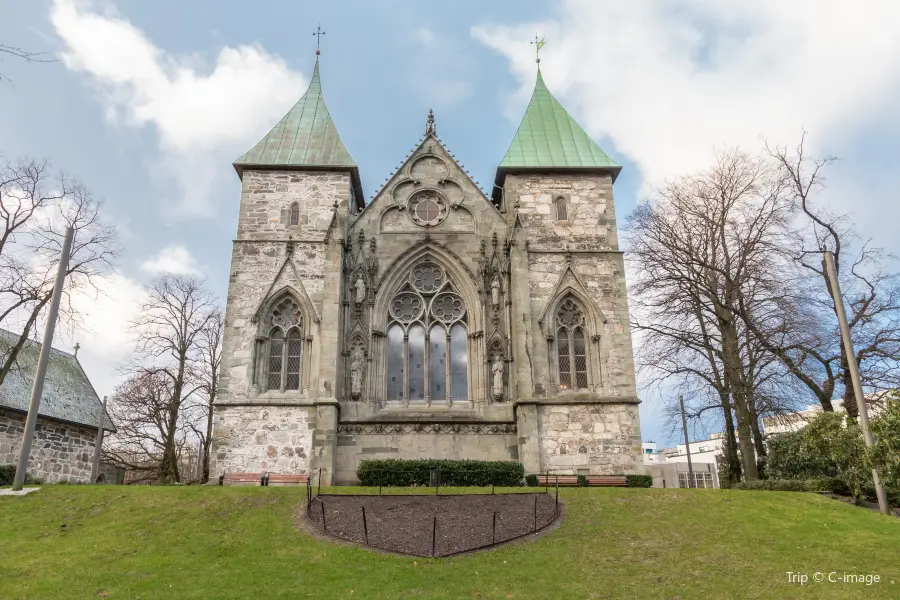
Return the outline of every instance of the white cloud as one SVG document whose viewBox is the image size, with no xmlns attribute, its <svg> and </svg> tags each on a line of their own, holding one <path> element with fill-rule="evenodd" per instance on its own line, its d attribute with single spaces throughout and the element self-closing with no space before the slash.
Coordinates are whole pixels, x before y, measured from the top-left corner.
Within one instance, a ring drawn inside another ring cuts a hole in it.
<svg viewBox="0 0 900 600">
<path fill-rule="evenodd" d="M 805 127 L 818 148 L 833 146 L 859 126 L 880 115 L 897 123 L 896 107 L 900 77 L 900 4 L 889 0 L 870 0 L 850 3 L 838 0 L 761 0 L 730 2 L 699 0 L 688 3 L 625 2 L 616 3 L 569 0 L 562 5 L 557 19 L 511 26 L 487 25 L 472 28 L 472 37 L 506 56 L 522 86 L 509 107 L 518 119 L 535 80 L 534 50 L 527 42 L 537 30 L 548 39 L 541 54 L 544 79 L 593 137 L 611 138 L 617 150 L 638 164 L 646 181 L 653 182 L 706 165 L 713 150 L 728 145 L 757 149 L 762 135 L 774 142 L 794 144 Z"/>
<path fill-rule="evenodd" d="M 472 92 L 472 85 L 468 78 L 469 72 L 469 62 L 463 49 L 451 39 L 427 27 L 422 26 L 412 31 L 411 38 L 416 46 L 414 66 L 410 74 L 416 85 L 430 105 L 436 107 L 449 107 L 469 97 Z"/>
<path fill-rule="evenodd" d="M 155 276 L 167 274 L 180 275 L 200 275 L 201 271 L 197 266 L 194 258 L 187 248 L 182 245 L 170 245 L 165 247 L 155 256 L 145 261 L 141 265 L 141 269 L 148 274 Z"/>
<path fill-rule="evenodd" d="M 118 16 L 112 8 L 100 13 L 72 0 L 56 0 L 51 11 L 52 24 L 67 47 L 61 58 L 69 69 L 88 73 L 102 92 L 101 99 L 112 122 L 137 127 L 152 126 L 158 135 L 161 165 L 178 183 L 182 195 L 176 207 L 181 214 L 192 215 L 210 214 L 212 208 L 211 187 L 217 176 L 227 172 L 227 166 L 260 139 L 302 94 L 306 83 L 300 74 L 288 68 L 282 59 L 255 45 L 222 48 L 212 69 L 202 69 L 195 57 L 176 57 L 155 46 L 142 31 Z"/>
</svg>

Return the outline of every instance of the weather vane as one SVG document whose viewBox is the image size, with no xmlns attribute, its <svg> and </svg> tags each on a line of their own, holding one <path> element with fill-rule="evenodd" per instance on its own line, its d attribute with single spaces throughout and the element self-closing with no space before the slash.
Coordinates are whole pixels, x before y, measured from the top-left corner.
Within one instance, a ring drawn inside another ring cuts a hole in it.
<svg viewBox="0 0 900 600">
<path fill-rule="evenodd" d="M 539 53 L 541 49 L 545 44 L 545 38 L 543 37 L 539 38 L 536 32 L 534 41 L 530 42 L 533 45 L 535 45 L 536 57 L 536 63 L 540 63 Z"/>
<path fill-rule="evenodd" d="M 317 43 L 316 56 L 320 55 L 320 44 L 321 36 L 327 34 L 323 29 L 322 31 L 320 24 L 317 27 L 317 31 L 312 34 L 317 37 Z"/>
</svg>

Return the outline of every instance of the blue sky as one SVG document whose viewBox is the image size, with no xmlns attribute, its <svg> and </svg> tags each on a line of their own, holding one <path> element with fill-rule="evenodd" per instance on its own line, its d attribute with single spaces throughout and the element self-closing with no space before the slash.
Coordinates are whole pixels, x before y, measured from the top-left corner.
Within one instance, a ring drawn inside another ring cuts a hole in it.
<svg viewBox="0 0 900 600">
<path fill-rule="evenodd" d="M 532 35 L 537 31 L 548 38 L 541 62 L 548 86 L 592 136 L 625 168 L 616 185 L 616 209 L 621 223 L 643 193 L 662 180 L 705 165 L 714 149 L 737 145 L 756 152 L 764 139 L 794 145 L 805 127 L 813 153 L 840 155 L 821 201 L 854 216 L 862 233 L 892 251 L 900 250 L 896 237 L 900 150 L 900 8 L 892 1 L 830 2 L 760 0 L 722 3 L 711 0 L 666 3 L 577 1 L 417 2 L 379 0 L 330 2 L 94 1 L 59 0 L 7 3 L 0 27 L 0 43 L 53 54 L 60 62 L 31 65 L 6 56 L 0 68 L 12 83 L 0 84 L 0 154 L 45 157 L 82 180 L 107 206 L 108 218 L 117 225 L 126 250 L 101 299 L 84 299 L 87 330 L 59 333 L 59 346 L 83 345 L 80 357 L 102 395 L 116 382 L 115 366 L 130 348 L 125 325 L 141 297 L 140 285 L 164 271 L 206 274 L 214 291 L 224 298 L 240 187 L 229 163 L 253 145 L 304 91 L 314 63 L 315 25 L 323 25 L 321 68 L 325 97 L 345 144 L 359 165 L 367 197 L 376 191 L 421 134 L 429 107 L 435 110 L 439 134 L 479 182 L 487 186 L 515 131 L 534 82 Z M 645 439 L 673 442 L 654 413 L 654 392 L 645 390 L 641 421 Z"/>
</svg>

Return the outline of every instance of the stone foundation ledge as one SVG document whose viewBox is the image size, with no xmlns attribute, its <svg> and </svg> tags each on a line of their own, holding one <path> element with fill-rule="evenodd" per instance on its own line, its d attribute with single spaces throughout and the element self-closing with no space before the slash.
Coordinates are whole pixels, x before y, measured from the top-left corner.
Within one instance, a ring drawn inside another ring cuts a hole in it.
<svg viewBox="0 0 900 600">
<path fill-rule="evenodd" d="M 605 396 L 589 392 L 578 392 L 571 394 L 567 394 L 563 396 L 548 396 L 527 398 L 518 400 L 514 402 L 514 406 L 525 405 L 574 405 L 597 404 L 624 405 L 622 404 L 637 405 L 643 402 L 636 396 Z"/>
</svg>

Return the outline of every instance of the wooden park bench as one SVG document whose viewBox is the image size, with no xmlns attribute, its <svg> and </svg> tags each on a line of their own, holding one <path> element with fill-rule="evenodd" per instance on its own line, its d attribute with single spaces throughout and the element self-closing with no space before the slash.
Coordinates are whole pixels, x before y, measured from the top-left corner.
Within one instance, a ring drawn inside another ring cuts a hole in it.
<svg viewBox="0 0 900 600">
<path fill-rule="evenodd" d="M 557 486 L 557 482 L 559 486 L 579 486 L 578 475 L 537 475 L 538 485 L 541 486 Z"/>
<path fill-rule="evenodd" d="M 614 475 L 610 476 L 587 476 L 586 480 L 588 487 L 613 486 L 627 486 L 627 477 L 623 475 Z"/>
<path fill-rule="evenodd" d="M 228 472 L 220 476 L 220 485 L 242 485 L 246 486 L 251 485 L 263 485 L 264 474 L 260 473 L 236 472 Z"/>
<path fill-rule="evenodd" d="M 302 485 L 306 484 L 309 479 L 308 474 L 267 474 L 265 477 L 265 481 L 264 485 L 269 486 L 279 486 Z"/>
</svg>

